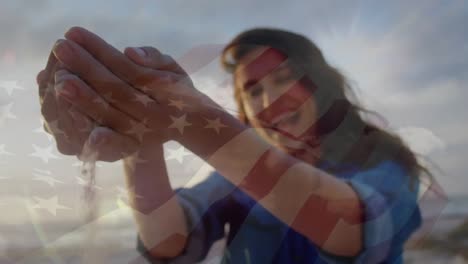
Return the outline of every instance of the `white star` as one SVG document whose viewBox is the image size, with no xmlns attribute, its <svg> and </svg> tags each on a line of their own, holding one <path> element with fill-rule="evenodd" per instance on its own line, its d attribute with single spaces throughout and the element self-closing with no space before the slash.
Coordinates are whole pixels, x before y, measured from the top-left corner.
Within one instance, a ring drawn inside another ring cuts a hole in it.
<svg viewBox="0 0 468 264">
<path fill-rule="evenodd" d="M 71 166 L 74 167 L 80 167 L 84 164 L 83 163 L 82 161 L 78 161 L 74 162 Z M 102 167 L 102 164 L 100 162 L 96 162 L 95 165 L 97 167 Z"/>
<path fill-rule="evenodd" d="M 5 119 L 16 119 L 17 117 L 13 114 L 11 110 L 13 106 L 14 103 L 10 103 L 10 104 L 0 106 L 0 122 L 4 120 Z"/>
<path fill-rule="evenodd" d="M 107 111 L 111 105 L 109 104 L 116 104 L 117 102 L 117 100 L 113 99 L 113 93 L 111 92 L 109 92 L 105 94 L 104 93 L 103 97 L 99 96 L 96 97 L 92 102 L 103 105 L 104 109 L 105 110 Z M 100 121 L 102 120 L 97 120 Z"/>
<path fill-rule="evenodd" d="M 107 111 L 109 109 L 109 105 L 104 99 L 99 96 L 96 97 L 96 98 L 91 101 L 94 103 L 103 105 L 105 110 Z M 109 99 L 109 103 L 111 100 L 112 99 Z"/>
<path fill-rule="evenodd" d="M 132 134 L 137 136 L 140 141 L 142 141 L 144 134 L 150 131 L 152 131 L 144 125 L 144 121 L 142 122 L 136 122 L 132 120 L 130 120 L 131 125 L 131 129 L 125 132 L 131 134 Z"/>
<path fill-rule="evenodd" d="M 132 172 L 134 172 L 136 168 L 136 164 L 134 163 L 126 163 L 127 168 Z M 128 157 L 124 155 L 126 154 L 123 154 L 123 157 Z"/>
<path fill-rule="evenodd" d="M 133 162 L 135 162 L 137 164 L 147 163 L 148 161 L 148 160 L 140 158 L 138 154 L 136 157 L 133 157 Z"/>
<path fill-rule="evenodd" d="M 0 147 L 0 155 L 6 155 L 13 156 L 14 154 L 9 152 L 5 150 L 5 144 L 1 144 Z"/>
<path fill-rule="evenodd" d="M 48 184 L 52 187 L 55 186 L 55 183 L 65 183 L 63 182 L 58 180 L 50 176 L 46 176 L 39 174 L 33 173 L 34 178 L 33 179 L 33 180 L 42 181 Z"/>
<path fill-rule="evenodd" d="M 79 129 L 79 132 L 86 133 L 92 131 L 96 126 L 97 125 L 90 120 L 88 119 L 84 119 L 86 120 L 83 127 Z"/>
<path fill-rule="evenodd" d="M 54 196 L 48 199 L 44 199 L 37 197 L 33 197 L 36 203 L 32 208 L 35 209 L 44 209 L 46 210 L 53 215 L 56 216 L 58 208 L 59 209 L 66 210 L 70 210 L 71 208 L 61 205 L 58 202 L 58 196 Z"/>
<path fill-rule="evenodd" d="M 113 99 L 113 92 L 109 92 L 105 94 L 104 93 L 103 97 L 105 100 L 106 101 L 112 104 L 114 104 L 118 103 L 117 100 Z"/>
<path fill-rule="evenodd" d="M 128 157 L 126 158 L 132 161 L 131 162 L 127 162 L 126 164 L 131 171 L 135 171 L 136 165 L 139 164 L 146 163 L 149 161 L 144 159 L 143 159 L 139 157 L 138 153 L 130 153 L 132 154 L 122 152 L 122 156 L 124 157 Z"/>
<path fill-rule="evenodd" d="M 20 86 L 19 86 L 17 81 L 0 81 L 0 87 L 4 89 L 6 89 L 5 90 L 9 96 L 11 96 L 14 89 L 15 90 L 24 90 L 24 88 Z"/>
<path fill-rule="evenodd" d="M 116 188 L 117 194 L 117 198 L 128 201 L 130 193 L 133 197 L 140 199 L 144 197 L 135 193 L 135 187 L 133 187 L 129 189 L 123 188 L 125 187 L 117 186 Z"/>
<path fill-rule="evenodd" d="M 209 123 L 203 128 L 211 128 L 215 130 L 218 135 L 219 133 L 221 128 L 226 127 L 228 127 L 227 126 L 221 123 L 218 117 L 214 120 L 206 119 L 205 117 L 205 120 Z"/>
<path fill-rule="evenodd" d="M 116 189 L 117 193 L 117 197 L 123 200 L 128 200 L 128 193 L 126 189 L 120 186 L 117 186 Z"/>
<path fill-rule="evenodd" d="M 47 127 L 48 125 L 48 127 L 51 131 L 53 133 L 57 135 L 61 134 L 65 134 L 63 130 L 59 127 L 59 123 L 58 120 L 56 120 L 48 122 Z"/>
<path fill-rule="evenodd" d="M 35 150 L 35 152 L 31 154 L 30 155 L 30 156 L 34 156 L 40 158 L 43 162 L 48 163 L 49 159 L 60 159 L 60 158 L 53 154 L 52 151 L 53 146 L 51 145 L 45 148 L 41 148 L 34 144 L 32 145 Z"/>
<path fill-rule="evenodd" d="M 141 86 L 141 90 L 145 93 L 148 93 L 152 91 L 152 89 L 147 86 L 143 86 L 142 88 Z"/>
<path fill-rule="evenodd" d="M 78 132 L 88 132 L 92 131 L 95 126 L 95 124 L 86 116 L 77 111 L 69 111 L 69 113 L 72 117 L 73 119 L 78 120 L 81 122 L 83 121 L 84 123 L 83 127 L 79 128 Z"/>
<path fill-rule="evenodd" d="M 186 104 L 181 100 L 173 100 L 169 99 L 169 102 L 170 100 L 169 106 L 175 106 L 178 110 L 182 110 L 183 108 L 189 106 Z"/>
<path fill-rule="evenodd" d="M 185 156 L 188 156 L 192 154 L 190 152 L 186 152 L 184 147 L 180 147 L 176 150 L 167 149 L 171 152 L 170 153 L 168 158 L 166 158 L 166 161 L 174 159 L 178 161 L 179 163 L 183 163 L 183 160 Z"/>
<path fill-rule="evenodd" d="M 53 136 L 46 132 L 44 126 L 43 120 L 41 117 L 41 126 L 33 130 L 33 132 L 42 134 L 46 136 L 49 141 L 52 141 L 53 140 Z"/>
<path fill-rule="evenodd" d="M 51 96 L 55 97 L 56 95 L 55 86 L 54 88 L 55 84 L 48 83 L 46 87 L 43 99 L 40 100 L 42 100 L 47 97 L 50 96 Z"/>
<path fill-rule="evenodd" d="M 173 122 L 169 127 L 170 128 L 176 128 L 179 132 L 179 133 L 183 134 L 185 126 L 191 126 L 192 124 L 187 122 L 186 119 L 186 114 L 184 114 L 184 115 L 178 118 L 171 116 L 169 117 L 171 118 Z"/>
<path fill-rule="evenodd" d="M 88 182 L 82 178 L 78 176 L 74 177 L 76 178 L 77 184 L 78 184 L 82 186 L 87 186 L 88 184 Z M 102 190 L 103 188 L 99 186 L 95 185 L 92 187 L 98 190 Z"/>
<path fill-rule="evenodd" d="M 51 175 L 51 171 L 47 170 L 44 170 L 36 168 L 33 170 L 39 173 L 44 174 Z"/>
<path fill-rule="evenodd" d="M 154 100 L 148 96 L 144 94 L 140 93 L 136 93 L 135 96 L 136 96 L 133 100 L 133 101 L 137 101 L 141 103 L 146 107 L 147 107 L 147 105 L 153 102 L 154 102 Z"/>
<path fill-rule="evenodd" d="M 128 156 L 128 160 L 129 159 L 133 162 L 131 163 L 139 164 L 146 163 L 149 161 L 145 159 L 143 159 L 141 158 L 138 152 L 137 153 L 131 154 L 122 153 L 124 154 L 122 155 Z"/>
</svg>

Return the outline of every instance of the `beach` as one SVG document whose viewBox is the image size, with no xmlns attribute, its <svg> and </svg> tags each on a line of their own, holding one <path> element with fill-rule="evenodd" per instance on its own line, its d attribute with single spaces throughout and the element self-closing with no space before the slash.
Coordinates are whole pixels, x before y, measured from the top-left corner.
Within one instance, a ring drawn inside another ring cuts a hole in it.
<svg viewBox="0 0 468 264">
<path fill-rule="evenodd" d="M 47 264 L 52 263 L 93 263 L 91 259 L 95 259 L 94 263 L 130 263 L 134 264 L 141 263 L 147 263 L 136 250 L 136 229 L 128 209 L 123 208 L 110 212 L 99 218 L 99 220 L 89 224 L 85 224 L 78 222 L 52 222 L 45 224 L 32 226 L 26 223 L 19 225 L 0 225 L 0 264 L 23 263 Z M 405 263 L 422 263 L 426 264 L 439 263 L 468 263 L 468 215 L 462 206 L 465 199 L 461 199 L 447 207 L 427 231 L 423 234 L 416 235 L 407 243 L 404 256 Z M 215 244 L 205 260 L 199 263 L 219 263 L 224 247 L 224 241 L 222 240 Z M 90 229 L 97 230 L 91 242 L 87 236 Z"/>
</svg>

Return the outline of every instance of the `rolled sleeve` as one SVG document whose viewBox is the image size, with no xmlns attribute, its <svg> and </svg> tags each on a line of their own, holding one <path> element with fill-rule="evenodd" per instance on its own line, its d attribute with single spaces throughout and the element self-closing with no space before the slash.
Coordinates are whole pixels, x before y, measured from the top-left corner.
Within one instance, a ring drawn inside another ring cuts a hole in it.
<svg viewBox="0 0 468 264">
<path fill-rule="evenodd" d="M 152 256 L 139 238 L 137 240 L 137 249 L 145 259 L 152 263 L 169 263 L 173 264 L 182 263 L 195 263 L 204 259 L 214 242 L 224 237 L 224 225 L 226 220 L 224 217 L 223 211 L 227 208 L 229 200 L 229 195 L 233 188 L 222 181 L 219 175 L 212 175 L 205 181 L 191 188 L 177 188 L 175 191 L 186 218 L 186 224 L 189 230 L 189 234 L 186 246 L 183 251 L 179 256 L 172 258 L 157 258 Z"/>
<path fill-rule="evenodd" d="M 158 258 L 150 254 L 149 250 L 145 247 L 138 235 L 137 242 L 137 249 L 144 258 L 151 263 L 156 264 L 167 264 L 190 263 L 195 263 L 203 259 L 206 254 L 205 250 L 207 242 L 205 232 L 201 226 L 199 225 L 189 234 L 186 246 L 183 251 L 179 256 L 172 258 Z M 187 225 L 190 227 L 190 224 Z"/>
<path fill-rule="evenodd" d="M 390 254 L 392 235 L 393 237 L 394 228 L 390 210 L 386 210 L 389 206 L 389 202 L 385 197 L 370 186 L 361 182 L 353 180 L 349 182 L 360 198 L 364 206 L 363 240 L 363 249 L 356 259 L 355 263 L 378 263 L 384 260 Z"/>
<path fill-rule="evenodd" d="M 421 222 L 419 208 L 417 204 L 417 198 L 418 186 L 411 190 L 409 182 L 409 175 L 396 163 L 390 162 L 384 162 L 372 169 L 366 171 L 360 172 L 345 180 L 354 189 L 363 205 L 364 212 L 363 219 L 363 245 L 360 254 L 353 258 L 352 263 L 400 263 L 402 260 L 403 245 L 412 233 L 420 226 Z M 336 258 L 327 254 L 323 254 L 323 257 L 331 263 L 342 263 Z"/>
</svg>

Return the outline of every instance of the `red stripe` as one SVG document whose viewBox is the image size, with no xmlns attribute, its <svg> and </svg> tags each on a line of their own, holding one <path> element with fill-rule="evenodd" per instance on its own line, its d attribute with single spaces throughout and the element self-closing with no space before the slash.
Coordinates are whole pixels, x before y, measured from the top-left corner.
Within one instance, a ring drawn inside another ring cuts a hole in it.
<svg viewBox="0 0 468 264">
<path fill-rule="evenodd" d="M 275 49 L 271 48 L 266 48 L 263 52 L 245 66 L 245 71 L 256 77 L 258 81 L 267 76 L 278 67 L 287 60 L 287 56 L 283 54 L 279 51 Z"/>
<path fill-rule="evenodd" d="M 270 192 L 278 182 L 283 174 L 291 167 L 299 161 L 288 155 L 285 155 L 278 150 L 272 147 L 263 154 L 239 185 L 242 190 L 246 191 L 257 201 L 259 201 L 270 193 Z"/>
<path fill-rule="evenodd" d="M 339 221 L 342 220 L 351 225 L 361 224 L 363 221 L 362 215 L 356 213 L 364 211 L 357 208 L 363 205 L 348 201 L 343 201 L 340 203 L 349 203 L 349 205 L 345 206 L 347 212 L 332 212 L 329 208 L 329 202 L 337 203 L 337 201 L 329 201 L 317 195 L 313 194 L 312 193 L 298 212 L 294 220 L 291 224 L 291 227 L 307 237 L 314 238 L 314 242 L 321 246 L 327 241 Z"/>
<path fill-rule="evenodd" d="M 269 124 L 270 124 L 273 119 L 282 113 L 289 111 L 295 111 L 303 105 L 313 94 L 305 88 L 303 84 L 306 77 L 303 77 L 298 81 L 293 84 L 289 89 L 276 100 L 265 109 L 256 115 L 260 120 Z M 310 88 L 313 91 L 317 90 L 315 85 Z"/>
<path fill-rule="evenodd" d="M 444 208 L 448 205 L 449 201 L 447 196 L 441 186 L 435 180 L 431 179 L 429 183 L 423 182 L 422 181 L 422 185 L 429 184 L 428 188 L 420 198 L 418 203 L 421 216 L 423 219 L 422 225 L 413 235 L 411 241 L 412 246 L 416 246 L 420 243 L 423 243 L 425 238 L 430 235 L 432 230 L 436 224 L 442 214 Z"/>
</svg>

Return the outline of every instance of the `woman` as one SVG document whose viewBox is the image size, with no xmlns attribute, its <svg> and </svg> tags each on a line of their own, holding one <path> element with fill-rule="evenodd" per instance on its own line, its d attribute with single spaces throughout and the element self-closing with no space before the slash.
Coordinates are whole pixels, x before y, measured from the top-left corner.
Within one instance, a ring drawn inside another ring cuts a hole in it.
<svg viewBox="0 0 468 264">
<path fill-rule="evenodd" d="M 229 226 L 224 261 L 235 263 L 397 263 L 402 262 L 403 244 L 422 222 L 417 204 L 418 174 L 424 170 L 400 139 L 365 121 L 358 112 L 362 109 L 348 99 L 349 89 L 343 76 L 326 62 L 319 49 L 309 40 L 297 34 L 275 29 L 254 29 L 240 34 L 223 50 L 222 63 L 233 74 L 236 98 L 239 108 L 239 122 L 194 88 L 186 73 L 169 57 L 152 48 L 129 48 L 122 54 L 97 36 L 83 29 L 73 28 L 64 35 L 68 38 L 57 43 L 46 70 L 38 76 L 43 113 L 48 124 L 47 128 L 56 138 L 59 150 L 66 154 L 79 154 L 84 143 L 98 149 L 100 160 L 115 160 L 124 153 L 127 178 L 139 233 L 139 248 L 151 262 L 192 263 L 203 259 L 211 245 L 225 236 L 225 227 Z M 206 180 L 191 188 L 171 189 L 162 154 L 162 143 L 174 139 L 217 169 Z M 95 123 L 101 127 L 93 130 L 88 125 L 79 136 L 72 124 Z M 48 96 L 46 83 L 51 83 L 57 96 Z M 64 136 L 54 132 L 54 120 L 61 126 Z M 58 109 L 71 108 L 75 114 L 71 116 Z"/>
</svg>

